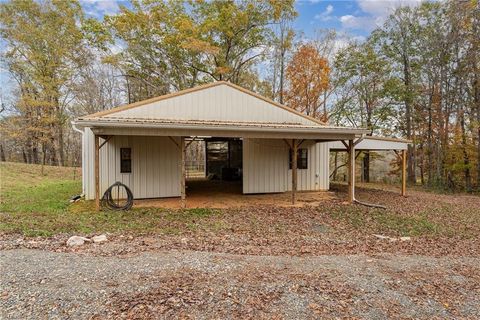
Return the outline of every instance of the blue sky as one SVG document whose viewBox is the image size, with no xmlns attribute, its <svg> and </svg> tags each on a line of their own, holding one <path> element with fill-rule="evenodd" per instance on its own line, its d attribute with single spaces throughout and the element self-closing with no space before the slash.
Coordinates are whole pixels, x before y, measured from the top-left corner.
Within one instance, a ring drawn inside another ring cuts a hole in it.
<svg viewBox="0 0 480 320">
<path fill-rule="evenodd" d="M 311 36 L 314 29 L 335 29 L 340 33 L 345 33 L 355 37 L 363 38 L 368 36 L 375 27 L 382 25 L 386 18 L 398 7 L 404 5 L 415 6 L 421 3 L 421 0 L 361 0 L 339 1 L 303 0 L 296 2 L 296 8 L 299 14 L 298 18 L 294 25 L 297 30 L 304 32 L 307 37 Z"/>
<path fill-rule="evenodd" d="M 359 0 L 337 1 L 313 0 L 298 0 L 295 5 L 299 15 L 294 24 L 296 30 L 304 33 L 306 37 L 311 37 L 316 29 L 332 28 L 337 30 L 342 33 L 346 33 L 356 36 L 365 37 L 378 25 L 382 24 L 388 14 L 392 12 L 394 8 L 400 5 L 414 5 L 420 3 L 420 0 Z M 119 5 L 129 3 L 122 0 L 80 0 L 85 11 L 89 16 L 101 19 L 106 14 L 113 14 L 118 12 Z"/>
</svg>

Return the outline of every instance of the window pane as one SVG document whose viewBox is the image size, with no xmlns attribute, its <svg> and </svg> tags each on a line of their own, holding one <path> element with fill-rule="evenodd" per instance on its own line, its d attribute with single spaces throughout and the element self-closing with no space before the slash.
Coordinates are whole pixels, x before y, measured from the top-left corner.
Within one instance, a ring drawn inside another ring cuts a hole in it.
<svg viewBox="0 0 480 320">
<path fill-rule="evenodd" d="M 120 151 L 120 172 L 123 173 L 131 173 L 131 148 L 121 148 Z"/>
<path fill-rule="evenodd" d="M 308 167 L 308 149 L 298 149 L 297 154 L 297 169 L 307 169 Z M 289 168 L 292 169 L 292 152 L 290 149 L 289 156 Z"/>
</svg>

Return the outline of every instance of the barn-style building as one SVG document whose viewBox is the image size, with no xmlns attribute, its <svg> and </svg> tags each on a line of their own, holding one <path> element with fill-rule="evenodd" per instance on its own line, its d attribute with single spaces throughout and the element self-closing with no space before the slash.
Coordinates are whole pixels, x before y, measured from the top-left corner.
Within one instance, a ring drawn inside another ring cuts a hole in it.
<svg viewBox="0 0 480 320">
<path fill-rule="evenodd" d="M 106 189 L 116 181 L 122 182 L 132 190 L 135 199 L 178 197 L 184 202 L 188 197 L 188 189 L 186 151 L 189 145 L 201 141 L 205 152 L 205 179 L 237 180 L 244 194 L 292 192 L 292 200 L 295 201 L 295 191 L 320 191 L 329 189 L 329 150 L 341 150 L 349 152 L 349 199 L 354 202 L 354 164 L 355 150 L 396 150 L 402 152 L 404 162 L 408 141 L 389 138 L 367 137 L 368 129 L 331 126 L 231 83 L 220 81 L 77 118 L 72 125 L 82 133 L 83 192 L 86 198 L 99 200 Z"/>
</svg>

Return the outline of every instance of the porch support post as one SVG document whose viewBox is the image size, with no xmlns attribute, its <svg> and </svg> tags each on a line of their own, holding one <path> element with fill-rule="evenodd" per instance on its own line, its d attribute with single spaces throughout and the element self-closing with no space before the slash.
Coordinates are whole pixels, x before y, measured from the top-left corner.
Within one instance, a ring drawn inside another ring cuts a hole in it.
<svg viewBox="0 0 480 320">
<path fill-rule="evenodd" d="M 180 142 L 181 162 L 181 182 L 180 186 L 181 190 L 181 206 L 182 208 L 186 208 L 186 171 L 185 167 L 186 163 L 186 152 L 185 137 L 180 137 Z"/>
<path fill-rule="evenodd" d="M 349 157 L 348 164 L 348 202 L 352 204 L 353 204 L 355 196 L 354 194 L 355 186 L 355 155 L 354 142 L 353 140 L 349 140 L 348 149 L 347 148 L 348 154 L 348 159 Z"/>
<path fill-rule="evenodd" d="M 100 136 L 96 135 L 94 136 L 95 146 L 94 166 L 95 184 L 95 201 L 96 211 L 100 211 L 100 200 L 99 179 L 99 152 L 100 148 L 99 141 L 99 137 Z"/>
<path fill-rule="evenodd" d="M 297 179 L 297 160 L 298 146 L 297 141 L 296 139 L 292 139 L 292 204 L 295 205 L 296 203 Z"/>
<path fill-rule="evenodd" d="M 407 154 L 406 150 L 402 150 L 402 189 L 401 194 L 402 196 L 406 196 L 406 170 Z"/>
</svg>

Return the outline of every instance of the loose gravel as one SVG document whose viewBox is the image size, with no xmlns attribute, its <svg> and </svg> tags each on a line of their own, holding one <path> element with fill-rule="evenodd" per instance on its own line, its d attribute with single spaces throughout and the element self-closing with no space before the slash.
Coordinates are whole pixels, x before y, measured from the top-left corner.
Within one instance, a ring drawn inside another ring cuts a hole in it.
<svg viewBox="0 0 480 320">
<path fill-rule="evenodd" d="M 152 319 L 191 318 L 200 319 L 275 318 L 280 319 L 352 317 L 370 319 L 399 318 L 480 318 L 480 257 L 435 257 L 387 254 L 373 255 L 334 255 L 301 257 L 236 255 L 227 253 L 187 251 L 153 251 L 121 256 L 102 256 L 69 252 L 58 252 L 27 249 L 0 250 L 1 275 L 0 292 L 1 319 Z"/>
</svg>

